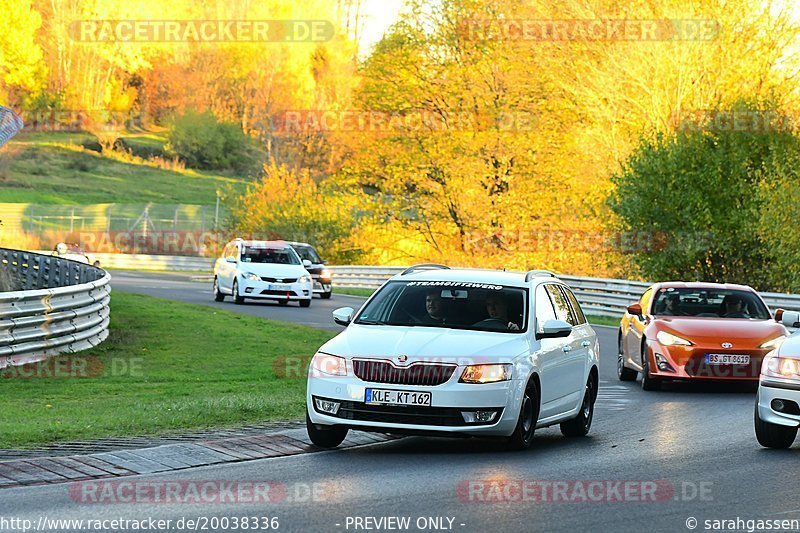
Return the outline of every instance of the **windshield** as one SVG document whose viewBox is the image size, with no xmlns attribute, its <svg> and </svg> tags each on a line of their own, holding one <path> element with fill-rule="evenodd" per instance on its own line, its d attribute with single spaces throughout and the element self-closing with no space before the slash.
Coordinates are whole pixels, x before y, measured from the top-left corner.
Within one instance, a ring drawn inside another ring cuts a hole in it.
<svg viewBox="0 0 800 533">
<path fill-rule="evenodd" d="M 300 245 L 293 245 L 293 247 L 299 255 L 301 259 L 310 261 L 314 264 L 321 264 L 322 262 L 321 258 L 319 257 L 314 248 L 310 246 Z"/>
<path fill-rule="evenodd" d="M 383 286 L 356 318 L 355 323 L 366 325 L 422 326 L 470 330 L 497 331 L 515 333 L 525 331 L 527 323 L 527 289 L 474 282 L 392 281 Z"/>
<path fill-rule="evenodd" d="M 771 318 L 768 310 L 754 292 L 739 290 L 726 290 L 695 288 L 662 288 L 659 292 L 653 307 L 653 314 L 663 316 L 681 316 L 715 318 L 743 318 L 764 320 Z"/>
<path fill-rule="evenodd" d="M 277 249 L 275 248 L 264 248 L 252 246 L 246 246 L 242 248 L 241 258 L 241 262 L 246 263 L 260 263 L 283 264 L 300 265 L 301 261 L 295 252 L 289 247 Z"/>
</svg>

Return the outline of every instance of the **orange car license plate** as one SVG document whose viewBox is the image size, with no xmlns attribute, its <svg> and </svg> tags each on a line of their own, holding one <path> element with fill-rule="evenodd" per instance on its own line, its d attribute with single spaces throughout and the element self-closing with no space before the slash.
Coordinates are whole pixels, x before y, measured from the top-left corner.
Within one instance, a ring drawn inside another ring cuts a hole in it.
<svg viewBox="0 0 800 533">
<path fill-rule="evenodd" d="M 714 365 L 730 364 L 739 365 L 746 365 L 750 364 L 750 355 L 728 354 L 706 354 L 706 363 Z"/>
</svg>

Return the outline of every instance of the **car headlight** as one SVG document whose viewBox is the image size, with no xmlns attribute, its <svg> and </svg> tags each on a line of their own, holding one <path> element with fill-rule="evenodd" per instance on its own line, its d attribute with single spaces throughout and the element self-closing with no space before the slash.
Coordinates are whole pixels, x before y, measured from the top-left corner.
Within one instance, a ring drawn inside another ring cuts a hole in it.
<svg viewBox="0 0 800 533">
<path fill-rule="evenodd" d="M 300 277 L 299 280 L 300 283 L 310 283 L 312 279 L 311 276 L 306 274 Z"/>
<path fill-rule="evenodd" d="M 247 272 L 243 272 L 242 275 L 243 278 L 256 281 L 260 280 L 259 276 L 253 273 Z"/>
<path fill-rule="evenodd" d="M 321 352 L 317 352 L 312 359 L 311 364 L 311 369 L 320 373 L 328 375 L 332 375 L 343 376 L 347 375 L 346 360 L 345 358 Z"/>
<path fill-rule="evenodd" d="M 785 334 L 765 342 L 758 347 L 764 349 L 771 349 L 773 350 L 779 347 L 786 338 Z"/>
<path fill-rule="evenodd" d="M 471 365 L 466 367 L 463 372 L 459 381 L 465 383 L 491 383 L 511 380 L 513 365 L 509 364 L 483 364 L 481 365 Z"/>
<path fill-rule="evenodd" d="M 796 358 L 775 356 L 774 351 L 766 355 L 762 363 L 761 374 L 764 376 L 782 378 L 791 378 L 796 379 L 800 378 L 800 360 Z"/>
<path fill-rule="evenodd" d="M 328 269 L 322 269 L 319 275 L 320 277 L 321 278 L 326 279 L 330 279 L 332 275 L 330 270 Z"/>
<path fill-rule="evenodd" d="M 666 346 L 690 346 L 693 344 L 689 340 L 679 337 L 673 334 L 669 333 L 665 331 L 659 331 L 656 337 L 659 343 Z"/>
</svg>

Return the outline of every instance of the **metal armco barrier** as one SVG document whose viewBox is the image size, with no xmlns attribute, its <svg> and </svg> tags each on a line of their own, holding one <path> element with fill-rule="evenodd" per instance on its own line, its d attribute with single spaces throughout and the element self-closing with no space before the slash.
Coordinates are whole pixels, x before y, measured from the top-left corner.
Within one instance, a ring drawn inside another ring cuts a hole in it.
<svg viewBox="0 0 800 533">
<path fill-rule="evenodd" d="M 621 317 L 627 306 L 638 301 L 642 294 L 651 283 L 615 279 L 589 278 L 561 275 L 558 277 L 571 287 L 585 312 L 596 316 Z M 332 282 L 334 286 L 373 289 L 378 288 L 386 279 L 403 271 L 405 267 L 338 266 L 337 266 L 329 267 L 333 275 Z M 761 292 L 761 295 L 772 310 L 779 308 L 800 311 L 800 295 Z"/>
<path fill-rule="evenodd" d="M 103 269 L 65 259 L 23 251 L 0 248 L 0 267 L 13 286 L 13 290 L 0 293 L 0 368 L 37 362 L 54 355 L 77 352 L 97 345 L 108 337 L 110 277 Z"/>
<path fill-rule="evenodd" d="M 598 316 L 619 317 L 623 314 L 627 305 L 636 302 L 650 283 L 615 279 L 590 278 L 562 275 L 558 277 L 569 285 L 587 313 Z M 103 268 L 112 268 L 140 270 L 191 271 L 207 272 L 210 282 L 215 258 L 131 254 L 93 254 Z M 354 288 L 377 289 L 388 278 L 403 271 L 406 267 L 359 266 L 330 266 L 333 286 Z M 773 310 L 779 308 L 800 311 L 800 295 L 761 292 L 761 295 Z"/>
<path fill-rule="evenodd" d="M 99 261 L 102 268 L 121 269 L 144 270 L 187 271 L 211 271 L 215 262 L 214 258 L 183 256 L 171 256 L 136 254 L 99 254 L 92 254 L 93 258 Z"/>
</svg>

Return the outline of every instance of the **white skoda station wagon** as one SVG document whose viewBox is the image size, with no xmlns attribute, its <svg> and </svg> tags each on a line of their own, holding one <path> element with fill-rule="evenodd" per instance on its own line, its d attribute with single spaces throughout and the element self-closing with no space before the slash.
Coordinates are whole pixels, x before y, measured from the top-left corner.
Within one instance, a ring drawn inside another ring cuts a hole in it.
<svg viewBox="0 0 800 533">
<path fill-rule="evenodd" d="M 402 434 L 495 437 L 504 438 L 512 449 L 526 449 L 531 445 L 535 429 L 558 424 L 565 436 L 585 436 L 590 429 L 598 387 L 599 343 L 571 290 L 553 274 L 542 270 L 525 273 L 470 269 L 451 269 L 445 266 L 428 264 L 411 267 L 387 281 L 357 312 L 347 306 L 333 312 L 334 321 L 347 328 L 320 348 L 310 363 L 307 391 L 307 430 L 312 443 L 322 447 L 338 447 L 350 429 Z"/>
</svg>

